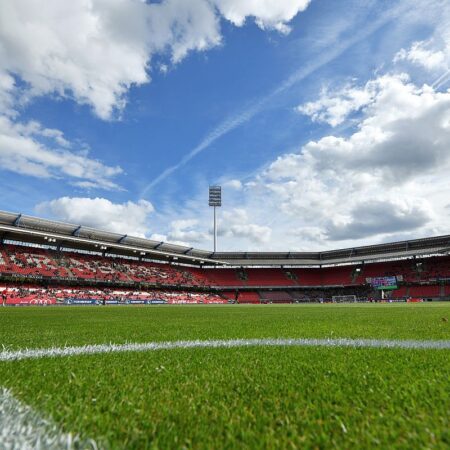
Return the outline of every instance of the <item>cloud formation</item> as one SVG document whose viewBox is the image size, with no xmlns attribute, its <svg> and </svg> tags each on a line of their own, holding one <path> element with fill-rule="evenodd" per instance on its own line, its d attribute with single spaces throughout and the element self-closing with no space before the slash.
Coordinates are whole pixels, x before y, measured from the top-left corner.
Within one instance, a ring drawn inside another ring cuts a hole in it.
<svg viewBox="0 0 450 450">
<path fill-rule="evenodd" d="M 139 237 L 144 237 L 150 232 L 149 223 L 149 219 L 154 210 L 152 204 L 144 200 L 136 202 L 114 203 L 107 199 L 103 198 L 63 197 L 38 204 L 35 209 L 37 214 L 76 224 L 92 227 L 114 232 L 132 235 Z"/>
<path fill-rule="evenodd" d="M 245 22 L 247 17 L 254 17 L 257 25 L 263 29 L 275 29 L 283 33 L 288 33 L 290 29 L 287 23 L 291 21 L 299 12 L 305 10 L 309 4 L 311 0 L 293 0 L 289 1 L 271 0 L 249 0 L 245 1 L 237 0 L 214 0 L 222 15 L 236 26 L 242 26 Z"/>
<path fill-rule="evenodd" d="M 199 230 L 199 223 L 198 219 L 181 219 L 179 220 L 175 220 L 170 223 L 170 229 L 168 234 L 165 239 L 170 242 L 179 243 L 183 245 L 198 244 L 209 240 L 210 236 L 208 232 Z"/>
<path fill-rule="evenodd" d="M 232 241 L 236 241 L 236 239 L 242 239 L 255 245 L 267 244 L 271 237 L 272 231 L 270 227 L 266 225 L 261 225 L 254 222 L 254 218 L 251 218 L 246 210 L 242 208 L 234 208 L 223 213 L 222 218 L 222 222 L 219 228 L 218 234 L 231 240 Z"/>
<path fill-rule="evenodd" d="M 68 141 L 60 130 L 44 128 L 39 122 L 31 121 L 26 123 L 16 122 L 5 116 L 0 116 L 0 168 L 8 171 L 40 178 L 52 178 L 67 179 L 72 185 L 88 188 L 119 189 L 118 185 L 111 180 L 123 172 L 119 166 L 113 167 L 108 166 L 90 157 L 85 149 L 73 150 L 74 145 Z"/>
<path fill-rule="evenodd" d="M 107 119 L 123 109 L 126 103 L 126 94 L 133 85 L 138 86 L 149 82 L 153 55 L 167 55 L 173 63 L 180 62 L 191 50 L 202 51 L 221 44 L 220 19 L 224 18 L 241 27 L 248 17 L 253 17 L 260 28 L 288 32 L 287 23 L 299 12 L 307 7 L 309 0 L 271 0 L 240 2 L 233 0 L 167 0 L 155 3 L 148 3 L 138 0 L 76 0 L 68 3 L 57 0 L 5 0 L 0 3 L 0 91 L 7 92 L 11 83 L 11 76 L 18 77 L 23 83 L 21 89 L 15 84 L 15 94 L 27 98 L 49 94 L 74 99 L 77 103 L 89 105 L 100 118 Z"/>
<path fill-rule="evenodd" d="M 327 123 L 333 127 L 340 125 L 353 113 L 359 111 L 369 104 L 374 100 L 376 95 L 380 90 L 385 79 L 381 78 L 376 80 L 370 80 L 362 87 L 357 86 L 353 83 L 347 84 L 339 90 L 331 91 L 327 88 L 323 88 L 318 99 L 298 106 L 296 109 L 297 112 L 310 117 L 312 121 L 322 123 Z"/>
<path fill-rule="evenodd" d="M 415 41 L 409 49 L 402 49 L 394 56 L 394 62 L 404 61 L 408 61 L 414 64 L 420 65 L 430 71 L 439 70 L 446 70 L 448 66 L 449 55 L 447 55 L 447 49 L 443 50 L 434 50 L 431 41 Z"/>
<path fill-rule="evenodd" d="M 428 85 L 416 86 L 405 74 L 380 76 L 361 86 L 347 86 L 324 99 L 323 92 L 315 105 L 319 105 L 311 115 L 320 114 L 321 119 L 331 123 L 337 116 L 342 122 L 355 107 L 349 105 L 349 98 L 364 98 L 357 103 L 360 110 L 357 127 L 347 136 L 326 135 L 318 140 L 308 142 L 296 153 L 289 153 L 279 157 L 251 181 L 245 184 L 243 203 L 252 216 L 255 210 L 254 205 L 263 204 L 273 218 L 280 214 L 281 219 L 273 229 L 273 238 L 286 242 L 286 248 L 311 248 L 312 243 L 321 248 L 338 246 L 333 242 L 340 241 L 340 245 L 355 245 L 384 240 L 392 236 L 420 235 L 424 233 L 445 233 L 449 214 L 445 209 L 449 189 L 448 176 L 450 165 L 450 92 L 438 92 Z M 350 91 L 357 92 L 359 96 L 349 96 Z"/>
<path fill-rule="evenodd" d="M 190 51 L 203 51 L 222 44 L 221 20 L 225 19 L 240 27 L 251 16 L 261 29 L 274 29 L 284 33 L 288 31 L 287 23 L 299 12 L 307 7 L 309 0 L 272 0 L 237 2 L 232 0 L 167 0 L 151 3 L 138 0 L 78 0 L 67 2 L 56 0 L 5 0 L 0 3 L 0 168 L 22 174 L 43 178 L 68 178 L 69 182 L 81 188 L 117 189 L 118 185 L 112 180 L 123 171 L 120 167 L 110 167 L 75 150 L 67 141 L 60 130 L 49 130 L 37 122 L 20 122 L 22 108 L 37 97 L 50 95 L 56 98 L 70 99 L 81 105 L 88 105 L 99 119 L 109 120 L 121 116 L 127 101 L 127 94 L 131 87 L 150 82 L 153 58 L 156 54 L 168 61 L 163 66 L 179 63 Z"/>
<path fill-rule="evenodd" d="M 331 240 L 353 240 L 365 238 L 381 234 L 390 234 L 418 229 L 428 223 L 430 219 L 428 212 L 420 207 L 420 205 L 408 204 L 407 202 L 383 201 L 372 200 L 370 199 L 356 205 L 350 212 L 351 219 L 348 223 L 338 224 L 332 222 L 326 232 L 327 238 Z"/>
</svg>

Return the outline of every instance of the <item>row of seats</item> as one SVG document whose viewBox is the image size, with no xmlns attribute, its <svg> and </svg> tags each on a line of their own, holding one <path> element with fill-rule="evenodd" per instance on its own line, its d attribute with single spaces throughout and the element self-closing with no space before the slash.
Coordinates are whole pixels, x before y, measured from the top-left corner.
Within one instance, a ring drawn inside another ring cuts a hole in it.
<svg viewBox="0 0 450 450">
<path fill-rule="evenodd" d="M 369 286 L 358 286 L 356 287 L 317 289 L 303 289 L 286 291 L 280 290 L 275 291 L 271 290 L 245 291 L 225 291 L 221 294 L 226 298 L 242 303 L 291 303 L 299 301 L 304 302 L 308 302 L 331 301 L 336 296 L 344 296 L 353 295 L 360 299 L 370 299 L 374 298 L 374 293 Z"/>
<path fill-rule="evenodd" d="M 7 245 L 0 248 L 0 272 L 7 274 L 18 274 L 28 276 L 35 276 L 104 281 L 105 282 L 137 282 L 156 283 L 170 285 L 178 285 L 201 286 L 206 284 L 205 277 L 183 268 L 169 265 L 119 258 L 102 257 L 98 255 L 88 255 L 72 252 L 63 252 L 57 253 L 44 249 Z"/>
<path fill-rule="evenodd" d="M 119 289 L 76 288 L 60 287 L 45 288 L 38 286 L 21 286 L 8 284 L 0 287 L 0 300 L 6 305 L 53 304 L 60 304 L 81 302 L 116 303 L 148 303 L 189 304 L 224 304 L 232 302 L 243 304 L 278 303 L 311 302 L 323 302 L 338 301 L 335 296 L 355 296 L 357 300 L 372 301 L 379 297 L 367 286 L 352 288 L 303 289 L 288 291 L 270 291 L 264 290 L 256 291 L 227 291 L 220 293 L 204 293 L 163 289 L 148 291 L 125 290 Z M 388 294 L 387 298 L 395 299 L 418 298 L 438 298 L 442 290 L 442 286 L 404 286 Z M 445 289 L 444 294 L 449 295 L 450 289 Z"/>
<path fill-rule="evenodd" d="M 360 271 L 359 275 L 356 279 L 356 283 L 360 284 L 364 282 L 366 278 L 370 277 L 391 276 L 401 276 L 404 282 L 409 283 L 417 283 L 427 281 L 450 280 L 450 257 L 446 256 L 433 257 L 418 259 L 411 259 L 400 261 L 395 261 L 367 264 L 359 267 Z"/>
<path fill-rule="evenodd" d="M 419 260 L 408 260 L 367 264 L 359 266 L 352 265 L 320 268 L 261 268 L 229 269 L 225 268 L 209 269 L 194 268 L 121 258 L 105 257 L 98 255 L 69 252 L 57 252 L 38 247 L 3 245 L 0 249 L 0 273 L 17 275 L 111 282 L 137 283 L 142 282 L 162 285 L 236 287 L 284 286 L 288 287 L 349 286 L 353 287 L 367 285 L 367 278 L 390 276 L 402 277 L 404 283 L 417 284 L 430 281 L 436 284 L 440 280 L 450 279 L 450 257 L 436 257 Z"/>
<path fill-rule="evenodd" d="M 430 285 L 428 286 L 403 286 L 396 290 L 392 292 L 392 298 L 418 297 L 433 298 L 437 298 L 441 296 L 441 286 L 437 285 Z M 450 292 L 446 294 L 444 290 L 444 295 L 449 295 Z"/>
<path fill-rule="evenodd" d="M 78 288 L 74 289 L 65 287 L 47 288 L 32 286 L 26 287 L 14 285 L 0 286 L 0 300 L 2 304 L 9 305 L 57 304 L 69 304 L 82 301 L 86 301 L 102 303 L 133 303 L 156 302 L 164 302 L 170 304 L 225 304 L 229 302 L 228 299 L 215 293 L 197 293 L 185 291 L 153 290 L 155 291 L 136 291 Z"/>
</svg>

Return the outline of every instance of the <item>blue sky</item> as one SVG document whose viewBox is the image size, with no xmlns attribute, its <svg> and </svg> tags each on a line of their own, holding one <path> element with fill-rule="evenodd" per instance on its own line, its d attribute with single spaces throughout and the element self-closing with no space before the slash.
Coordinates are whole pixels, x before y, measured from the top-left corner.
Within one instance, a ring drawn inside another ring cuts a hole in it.
<svg viewBox="0 0 450 450">
<path fill-rule="evenodd" d="M 223 207 L 220 212 L 219 250 L 298 250 L 335 248 L 447 233 L 450 210 L 448 170 L 450 155 L 450 7 L 447 1 L 434 0 L 425 5 L 420 1 L 255 0 L 243 3 L 236 0 L 169 0 L 145 3 L 138 0 L 99 0 L 73 1 L 69 12 L 57 0 L 45 1 L 5 0 L 0 7 L 0 208 L 206 248 L 211 248 L 211 212 L 207 206 L 207 185 L 223 184 Z"/>
</svg>

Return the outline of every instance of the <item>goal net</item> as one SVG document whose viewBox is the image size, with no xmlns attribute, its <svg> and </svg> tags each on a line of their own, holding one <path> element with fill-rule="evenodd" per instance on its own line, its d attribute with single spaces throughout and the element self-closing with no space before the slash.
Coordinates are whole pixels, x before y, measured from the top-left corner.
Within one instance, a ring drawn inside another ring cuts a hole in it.
<svg viewBox="0 0 450 450">
<path fill-rule="evenodd" d="M 356 295 L 343 295 L 341 296 L 332 296 L 332 299 L 333 303 L 343 303 L 356 302 L 357 300 L 357 299 Z"/>
</svg>

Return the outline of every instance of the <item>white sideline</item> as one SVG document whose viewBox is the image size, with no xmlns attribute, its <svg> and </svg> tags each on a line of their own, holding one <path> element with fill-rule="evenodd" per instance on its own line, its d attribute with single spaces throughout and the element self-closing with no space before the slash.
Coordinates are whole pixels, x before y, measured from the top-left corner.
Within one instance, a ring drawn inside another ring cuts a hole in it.
<svg viewBox="0 0 450 450">
<path fill-rule="evenodd" d="M 292 339 L 284 339 L 265 338 L 261 339 L 202 340 L 162 342 L 114 344 L 99 344 L 69 347 L 59 347 L 36 349 L 4 350 L 0 352 L 0 361 L 12 361 L 50 357 L 64 357 L 68 356 L 115 353 L 128 352 L 141 352 L 161 350 L 201 348 L 224 348 L 265 346 L 270 347 L 293 347 L 297 346 L 310 347 L 343 347 L 368 348 L 428 349 L 450 349 L 450 340 L 431 341 L 411 340 L 351 339 L 347 338 L 325 339 L 310 339 L 306 338 Z"/>
<path fill-rule="evenodd" d="M 71 434 L 62 433 L 55 424 L 39 416 L 32 408 L 16 399 L 9 390 L 0 387 L 0 449 L 5 450 L 60 450 L 83 449 L 98 449 L 94 441 L 81 441 L 78 437 Z"/>
</svg>

